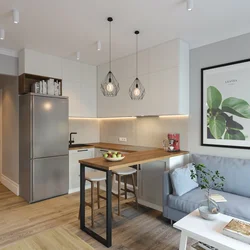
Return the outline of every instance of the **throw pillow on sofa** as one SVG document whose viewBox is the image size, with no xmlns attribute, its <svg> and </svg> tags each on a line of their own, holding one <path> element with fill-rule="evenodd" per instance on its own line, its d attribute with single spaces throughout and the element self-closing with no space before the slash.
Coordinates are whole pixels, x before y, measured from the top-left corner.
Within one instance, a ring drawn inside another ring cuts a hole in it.
<svg viewBox="0 0 250 250">
<path fill-rule="evenodd" d="M 199 186 L 197 182 L 191 179 L 190 174 L 191 176 L 191 171 L 192 169 L 195 173 L 196 172 L 195 168 L 193 165 L 193 163 L 190 163 L 186 165 L 185 166 L 174 169 L 170 174 L 172 184 L 173 188 L 173 194 L 177 196 L 181 196 L 186 193 L 198 187 Z"/>
</svg>

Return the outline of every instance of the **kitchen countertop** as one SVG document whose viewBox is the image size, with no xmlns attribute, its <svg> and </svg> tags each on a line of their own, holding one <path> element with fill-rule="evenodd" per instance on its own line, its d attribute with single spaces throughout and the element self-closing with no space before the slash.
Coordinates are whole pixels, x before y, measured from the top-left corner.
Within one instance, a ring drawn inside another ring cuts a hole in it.
<svg viewBox="0 0 250 250">
<path fill-rule="evenodd" d="M 88 146 L 77 147 L 73 148 L 69 148 L 69 150 L 77 150 L 85 148 L 96 148 L 109 149 L 117 151 L 128 152 L 128 153 L 141 151 L 145 151 L 159 149 L 159 148 L 154 147 L 150 147 L 136 146 L 130 145 L 116 144 L 110 143 L 99 142 L 95 143 L 84 143 Z"/>
<path fill-rule="evenodd" d="M 185 151 L 173 152 L 167 152 L 162 149 L 155 148 L 157 149 L 145 150 L 131 153 L 126 155 L 124 159 L 122 161 L 114 162 L 109 162 L 102 157 L 87 159 L 80 160 L 79 163 L 105 170 L 113 170 L 117 169 L 131 166 L 139 164 L 161 160 L 172 157 L 177 156 L 188 154 L 189 152 Z"/>
</svg>

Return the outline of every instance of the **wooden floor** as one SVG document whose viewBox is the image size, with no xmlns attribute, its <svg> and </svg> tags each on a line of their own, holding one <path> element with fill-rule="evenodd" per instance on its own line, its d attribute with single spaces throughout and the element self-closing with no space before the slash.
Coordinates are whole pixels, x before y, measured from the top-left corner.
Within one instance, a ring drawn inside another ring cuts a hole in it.
<svg viewBox="0 0 250 250">
<path fill-rule="evenodd" d="M 68 231 L 78 236 L 95 249 L 106 249 L 104 246 L 83 232 L 79 228 L 78 214 L 79 204 L 79 193 L 75 193 L 32 204 L 28 204 L 20 197 L 16 196 L 6 188 L 0 184 L 0 249 L 17 241 L 53 228 L 60 228 Z M 137 210 L 133 207 L 133 204 L 127 204 L 122 206 L 122 216 L 115 216 L 113 222 L 113 247 L 109 248 L 123 250 L 129 249 L 152 250 L 177 250 L 179 245 L 180 233 L 163 220 L 160 213 L 154 210 L 142 207 Z M 105 228 L 104 223 L 104 215 L 97 213 L 95 227 L 98 232 L 104 233 Z M 90 209 L 87 208 L 87 216 L 89 217 Z M 86 191 L 86 197 L 89 198 L 89 191 Z M 116 200 L 113 201 L 115 206 Z"/>
</svg>

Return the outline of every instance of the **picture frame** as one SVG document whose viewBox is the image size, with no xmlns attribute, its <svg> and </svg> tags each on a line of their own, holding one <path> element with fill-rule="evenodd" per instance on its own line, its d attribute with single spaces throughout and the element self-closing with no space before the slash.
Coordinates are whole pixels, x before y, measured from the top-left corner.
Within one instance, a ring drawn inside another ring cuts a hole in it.
<svg viewBox="0 0 250 250">
<path fill-rule="evenodd" d="M 244 59 L 246 60 L 237 61 L 204 68 L 201 69 L 201 146 L 225 147 L 232 148 L 250 149 L 250 59 Z"/>
</svg>

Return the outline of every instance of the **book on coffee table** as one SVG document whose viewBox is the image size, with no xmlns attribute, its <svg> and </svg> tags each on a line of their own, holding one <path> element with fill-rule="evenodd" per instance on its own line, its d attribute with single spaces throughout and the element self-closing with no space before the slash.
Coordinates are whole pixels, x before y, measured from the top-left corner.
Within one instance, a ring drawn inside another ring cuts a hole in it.
<svg viewBox="0 0 250 250">
<path fill-rule="evenodd" d="M 225 227 L 223 230 L 223 234 L 230 237 L 243 242 L 246 243 L 250 244 L 250 223 L 244 222 L 236 219 L 232 219 Z"/>
<path fill-rule="evenodd" d="M 209 196 L 211 200 L 212 199 L 214 201 L 219 203 L 220 202 L 227 202 L 227 201 L 222 195 L 218 194 L 212 194 Z"/>
<path fill-rule="evenodd" d="M 218 250 L 218 249 L 204 243 L 199 241 L 192 245 L 190 250 Z"/>
</svg>

